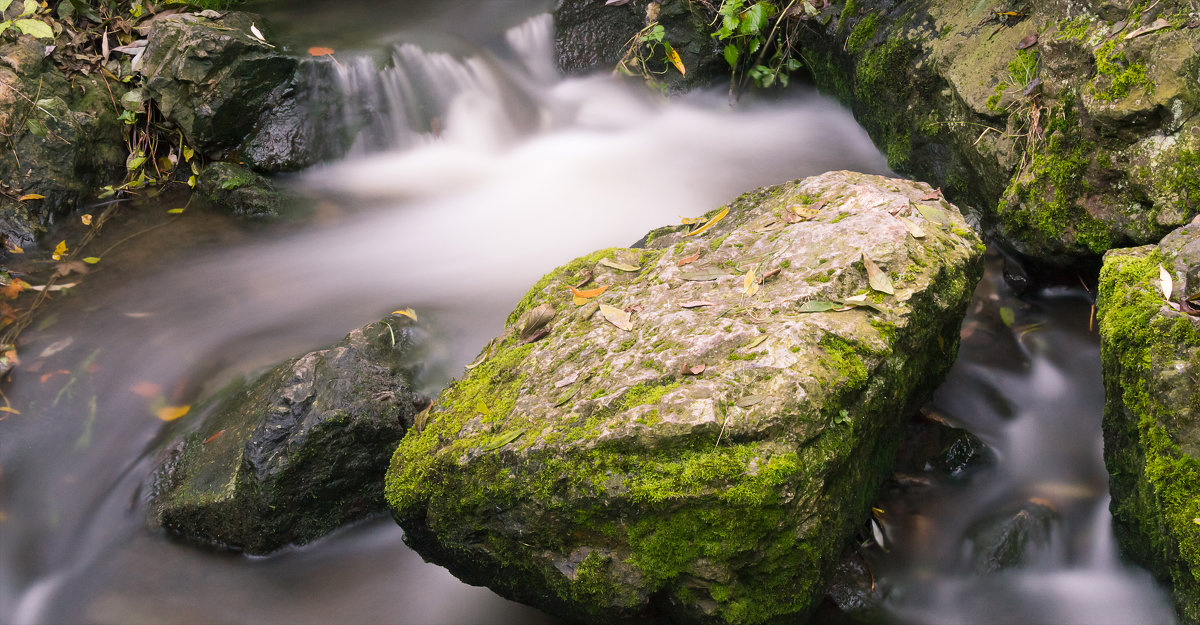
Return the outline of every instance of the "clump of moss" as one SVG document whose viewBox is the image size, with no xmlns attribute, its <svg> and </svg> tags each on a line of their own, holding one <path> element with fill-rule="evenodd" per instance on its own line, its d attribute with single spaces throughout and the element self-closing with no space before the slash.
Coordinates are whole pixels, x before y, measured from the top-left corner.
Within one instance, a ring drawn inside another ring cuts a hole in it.
<svg viewBox="0 0 1200 625">
<path fill-rule="evenodd" d="M 1155 85 L 1148 78 L 1145 62 L 1130 63 L 1123 52 L 1115 51 L 1116 41 L 1110 41 L 1095 51 L 1097 77 L 1089 86 L 1089 94 L 1102 101 L 1114 101 L 1128 96 L 1133 88 L 1139 88 L 1148 93 L 1152 93 Z M 1109 85 L 1103 89 L 1097 84 L 1106 80 Z"/>
<path fill-rule="evenodd" d="M 846 49 L 850 52 L 856 54 L 862 50 L 875 36 L 879 25 L 880 18 L 877 13 L 873 12 L 865 17 L 855 26 L 847 40 L 846 45 Z"/>
</svg>

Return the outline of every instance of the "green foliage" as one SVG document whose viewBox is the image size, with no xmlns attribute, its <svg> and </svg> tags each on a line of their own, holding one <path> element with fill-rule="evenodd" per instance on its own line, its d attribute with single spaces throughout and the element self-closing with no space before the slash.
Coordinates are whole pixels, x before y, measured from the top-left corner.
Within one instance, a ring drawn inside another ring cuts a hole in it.
<svg viewBox="0 0 1200 625">
<path fill-rule="evenodd" d="M 1031 49 L 1019 50 L 1016 56 L 1008 65 L 1008 74 L 1011 84 L 1023 88 L 1033 81 L 1037 74 L 1039 59 L 1039 54 Z"/>
<path fill-rule="evenodd" d="M 799 60 L 794 57 L 787 37 L 777 31 L 783 16 L 778 7 L 772 3 L 760 0 L 746 7 L 746 0 L 724 0 L 718 12 L 720 27 L 711 35 L 719 42 L 724 44 L 723 55 L 733 71 L 733 83 L 736 87 L 747 78 L 751 79 L 762 89 L 778 84 L 785 87 L 788 83 L 790 74 L 801 67 Z M 772 25 L 771 18 L 781 15 Z M 744 80 L 738 80 L 739 71 Z"/>
</svg>

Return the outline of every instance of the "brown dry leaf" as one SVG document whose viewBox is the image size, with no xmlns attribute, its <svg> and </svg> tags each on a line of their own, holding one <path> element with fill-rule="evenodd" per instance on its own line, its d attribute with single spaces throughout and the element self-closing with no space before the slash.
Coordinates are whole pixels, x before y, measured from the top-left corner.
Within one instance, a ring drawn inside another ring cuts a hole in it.
<svg viewBox="0 0 1200 625">
<path fill-rule="evenodd" d="M 870 286 L 877 291 L 891 295 L 893 295 L 895 291 L 889 276 L 883 271 L 864 253 L 862 256 L 868 276 Z"/>
<path fill-rule="evenodd" d="M 922 197 L 919 201 L 934 201 L 944 199 L 941 189 L 939 187 Z"/>
<path fill-rule="evenodd" d="M 576 289 L 581 289 L 593 280 L 594 274 L 592 270 L 588 269 L 581 272 L 581 281 L 574 285 Z"/>
<path fill-rule="evenodd" d="M 681 367 L 680 375 L 698 375 L 706 369 L 706 365 L 702 364 L 691 366 L 685 363 Z"/>
<path fill-rule="evenodd" d="M 764 273 L 760 281 L 760 282 L 764 282 L 769 279 L 777 275 L 781 272 L 782 268 L 781 267 L 777 267 Z"/>
<path fill-rule="evenodd" d="M 173 421 L 187 414 L 190 410 L 190 405 L 184 405 L 178 406 L 166 405 L 154 411 L 155 416 L 164 421 Z"/>
<path fill-rule="evenodd" d="M 683 266 L 690 263 L 694 262 L 700 258 L 701 254 L 697 252 L 681 259 L 677 263 L 678 266 Z"/>
<path fill-rule="evenodd" d="M 715 303 L 703 300 L 695 300 L 693 301 L 684 302 L 678 305 L 686 309 L 702 307 L 711 306 L 715 305 Z"/>
<path fill-rule="evenodd" d="M 618 308 L 604 304 L 600 304 L 599 309 L 603 317 L 608 321 L 621 330 L 628 331 L 632 330 L 631 314 Z"/>
<path fill-rule="evenodd" d="M 23 280 L 14 278 L 9 284 L 0 289 L 0 294 L 2 294 L 9 299 L 15 299 L 23 291 L 32 288 L 29 284 Z"/>
<path fill-rule="evenodd" d="M 1165 18 L 1159 18 L 1152 23 L 1146 26 L 1137 29 L 1127 34 L 1123 39 L 1128 40 L 1146 34 L 1160 30 L 1169 27 L 1170 23 Z"/>
<path fill-rule="evenodd" d="M 743 291 L 745 295 L 752 296 L 756 294 L 759 289 L 757 277 L 757 271 L 760 263 L 753 263 L 750 267 L 745 276 L 743 282 Z"/>
<path fill-rule="evenodd" d="M 310 47 L 307 51 L 311 56 L 324 56 L 331 55 L 335 52 L 332 48 L 320 46 Z"/>
<path fill-rule="evenodd" d="M 1032 34 L 1025 37 L 1017 44 L 1016 49 L 1019 50 L 1023 50 L 1032 47 L 1038 43 L 1038 34 Z"/>
<path fill-rule="evenodd" d="M 634 304 L 626 307 L 624 310 L 632 314 L 644 311 L 644 305 L 639 303 L 640 304 Z"/>
<path fill-rule="evenodd" d="M 544 303 L 528 311 L 524 316 L 519 337 L 520 335 L 522 345 L 538 339 L 530 338 L 538 334 L 556 315 L 556 311 L 552 305 L 548 303 Z M 541 334 L 538 338 L 545 336 L 545 334 Z"/>
<path fill-rule="evenodd" d="M 419 433 L 425 429 L 432 409 L 434 405 L 434 401 L 431 400 L 427 406 L 414 417 L 414 429 Z"/>
<path fill-rule="evenodd" d="M 729 214 L 729 208 L 726 207 L 713 217 L 707 221 L 704 225 L 690 232 L 686 233 L 682 236 L 687 237 L 700 234 L 708 230 L 721 221 L 725 217 Z"/>
<path fill-rule="evenodd" d="M 518 344 L 522 345 L 534 342 L 546 337 L 550 334 L 550 328 L 543 328 L 536 331 L 532 334 L 526 337 L 521 338 Z"/>
</svg>

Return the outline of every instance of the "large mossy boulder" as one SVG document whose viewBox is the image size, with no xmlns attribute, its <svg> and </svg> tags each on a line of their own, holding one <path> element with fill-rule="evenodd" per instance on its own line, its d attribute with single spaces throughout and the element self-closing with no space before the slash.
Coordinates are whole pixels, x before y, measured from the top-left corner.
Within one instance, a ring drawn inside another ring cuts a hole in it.
<svg viewBox="0 0 1200 625">
<path fill-rule="evenodd" d="M 1004 5 L 938 0 L 898 3 L 885 0 L 841 0 L 820 10 L 796 30 L 802 55 L 819 87 L 847 103 L 895 168 L 944 189 L 949 199 L 978 211 L 986 228 L 1025 254 L 1062 263 L 1100 254 L 1110 248 L 1153 243 L 1200 212 L 1200 34 L 1200 14 L 1185 0 L 1145 3 L 1123 0 L 1094 4 L 1059 1 Z"/>
<path fill-rule="evenodd" d="M 644 249 L 604 249 L 557 268 L 534 286 L 508 318 L 508 330 L 488 347 L 462 379 L 450 385 L 397 448 L 387 475 L 387 503 L 415 550 L 467 581 L 574 620 L 598 623 L 635 621 L 654 614 L 686 622 L 757 623 L 803 617 L 811 612 L 849 536 L 866 526 L 866 511 L 882 479 L 889 474 L 906 413 L 924 401 L 955 358 L 960 322 L 982 268 L 983 246 L 958 213 L 923 184 L 843 171 L 751 192 L 710 215 L 705 228 L 667 227 L 649 233 Z M 601 294 L 573 301 L 572 285 L 588 294 L 607 287 Z"/>
<path fill-rule="evenodd" d="M 16 29 L 9 29 L 0 40 L 0 237 L 0 254 L 12 246 L 30 247 L 55 218 L 75 208 L 99 187 L 119 180 L 125 169 L 125 150 L 122 127 L 111 103 L 122 96 L 127 87 L 118 82 L 107 84 L 101 77 L 78 75 L 69 78 L 48 60 L 46 44 L 27 35 L 15 36 Z"/>
<path fill-rule="evenodd" d="M 163 460 L 153 477 L 151 522 L 188 539 L 261 554 L 289 544 L 310 542 L 343 524 L 383 510 L 383 474 L 393 450 L 412 421 L 420 398 L 412 393 L 406 354 L 411 348 L 410 332 L 399 318 L 389 318 L 354 331 L 337 344 L 280 364 L 250 383 L 232 385 L 199 410 L 198 427 L 163 452 Z"/>
<path fill-rule="evenodd" d="M 1188 313 L 1187 299 L 1200 297 L 1200 218 L 1164 238 L 1160 245 L 1114 250 L 1105 255 L 1098 301 L 1104 375 L 1107 398 L 1104 420 L 1105 459 L 1110 473 L 1111 503 L 1117 536 L 1125 553 L 1157 574 L 1172 593 L 1182 623 L 1200 625 L 1200 316 Z M 1163 271 L 1171 277 L 1171 301 L 1163 297 Z"/>
</svg>

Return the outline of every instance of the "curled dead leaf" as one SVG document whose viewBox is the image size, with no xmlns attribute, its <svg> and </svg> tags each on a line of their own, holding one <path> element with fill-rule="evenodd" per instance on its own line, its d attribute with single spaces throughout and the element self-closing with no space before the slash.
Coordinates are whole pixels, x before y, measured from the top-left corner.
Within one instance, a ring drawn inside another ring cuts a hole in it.
<svg viewBox="0 0 1200 625">
<path fill-rule="evenodd" d="M 1038 43 L 1038 36 L 1036 33 L 1027 36 L 1022 39 L 1016 46 L 1016 50 L 1023 50 L 1032 47 Z"/>
<path fill-rule="evenodd" d="M 702 364 L 694 365 L 694 366 L 684 363 L 681 368 L 680 374 L 686 376 L 690 375 L 693 376 L 698 375 L 706 369 L 706 365 Z"/>
<path fill-rule="evenodd" d="M 677 263 L 678 266 L 683 266 L 692 263 L 700 258 L 700 253 L 698 252 L 680 259 Z"/>
<path fill-rule="evenodd" d="M 521 330 L 519 334 L 521 345 L 538 339 L 531 338 L 545 328 L 546 334 L 541 334 L 538 338 L 544 337 L 548 333 L 548 329 L 544 327 L 554 318 L 556 311 L 552 305 L 548 303 L 544 303 L 527 312 L 524 316 L 521 325 Z"/>
</svg>

